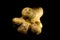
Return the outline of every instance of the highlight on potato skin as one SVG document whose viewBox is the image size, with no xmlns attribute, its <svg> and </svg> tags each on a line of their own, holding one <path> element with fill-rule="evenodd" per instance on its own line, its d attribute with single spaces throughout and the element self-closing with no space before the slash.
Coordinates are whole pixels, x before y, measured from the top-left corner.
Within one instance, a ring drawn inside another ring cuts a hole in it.
<svg viewBox="0 0 60 40">
<path fill-rule="evenodd" d="M 19 18 L 16 17 L 12 19 L 12 22 L 17 25 L 20 25 L 17 29 L 18 32 L 26 34 L 29 29 L 30 27 L 32 32 L 37 34 L 38 36 L 42 31 L 42 26 L 43 26 L 40 19 L 42 17 L 43 13 L 43 8 L 39 7 L 40 8 L 35 8 L 25 7 L 24 9 L 23 7 L 21 14 L 22 12 L 22 16 Z"/>
</svg>

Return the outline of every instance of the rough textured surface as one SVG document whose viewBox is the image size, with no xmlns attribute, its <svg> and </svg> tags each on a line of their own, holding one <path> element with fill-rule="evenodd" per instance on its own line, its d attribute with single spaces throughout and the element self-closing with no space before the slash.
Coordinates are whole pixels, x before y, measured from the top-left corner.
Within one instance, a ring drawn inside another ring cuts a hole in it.
<svg viewBox="0 0 60 40">
<path fill-rule="evenodd" d="M 18 18 L 16 17 L 11 20 L 15 23 L 14 24 L 20 25 L 17 29 L 17 31 L 23 33 L 27 33 L 28 29 L 31 28 L 31 31 L 37 34 L 37 35 L 41 33 L 42 29 L 42 24 L 40 20 L 40 19 L 43 14 L 43 9 L 41 7 L 37 8 L 35 8 L 25 7 L 24 9 L 23 7 L 21 14 L 22 12 L 22 17 Z"/>
</svg>

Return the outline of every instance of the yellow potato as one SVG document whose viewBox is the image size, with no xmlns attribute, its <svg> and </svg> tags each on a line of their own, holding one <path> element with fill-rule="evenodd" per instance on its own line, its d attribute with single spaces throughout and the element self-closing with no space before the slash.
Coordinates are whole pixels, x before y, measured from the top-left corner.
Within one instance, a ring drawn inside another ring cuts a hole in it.
<svg viewBox="0 0 60 40">
<path fill-rule="evenodd" d="M 20 25 L 17 29 L 18 32 L 27 33 L 28 29 L 31 28 L 31 31 L 37 34 L 38 35 L 42 32 L 42 27 L 43 26 L 40 19 L 42 17 L 43 14 L 43 8 L 40 7 L 39 8 L 30 8 L 30 7 L 26 7 L 22 9 L 22 12 L 21 13 L 22 13 L 22 16 L 20 18 L 16 18 L 16 17 L 12 19 L 13 22 L 18 25 Z M 20 24 L 21 24 L 21 25 Z"/>
</svg>

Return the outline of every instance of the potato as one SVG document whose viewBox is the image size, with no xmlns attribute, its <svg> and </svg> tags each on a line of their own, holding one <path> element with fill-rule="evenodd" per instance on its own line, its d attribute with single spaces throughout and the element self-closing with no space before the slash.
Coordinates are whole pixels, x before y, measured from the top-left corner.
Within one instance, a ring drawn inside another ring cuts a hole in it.
<svg viewBox="0 0 60 40">
<path fill-rule="evenodd" d="M 12 19 L 13 22 L 18 25 L 20 25 L 17 29 L 17 31 L 22 33 L 27 33 L 28 29 L 31 28 L 31 31 L 35 33 L 38 35 L 42 32 L 42 27 L 43 26 L 40 19 L 42 16 L 43 15 L 43 8 L 40 7 L 39 8 L 30 8 L 30 7 L 26 7 L 22 9 L 22 12 L 21 13 L 22 13 L 22 16 L 20 18 L 15 17 L 15 18 Z M 20 24 L 21 24 L 21 25 Z"/>
</svg>

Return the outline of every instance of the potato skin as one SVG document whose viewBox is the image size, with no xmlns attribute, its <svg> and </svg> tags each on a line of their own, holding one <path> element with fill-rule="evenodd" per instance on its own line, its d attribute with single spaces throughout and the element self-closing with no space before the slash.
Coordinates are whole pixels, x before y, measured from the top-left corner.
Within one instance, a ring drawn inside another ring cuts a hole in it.
<svg viewBox="0 0 60 40">
<path fill-rule="evenodd" d="M 30 8 L 30 7 L 25 7 L 25 8 L 23 8 L 21 13 L 22 13 L 22 17 L 18 18 L 16 17 L 12 19 L 13 22 L 18 25 L 20 25 L 17 29 L 17 31 L 22 33 L 27 33 L 28 29 L 31 28 L 31 30 L 33 33 L 35 33 L 38 35 L 42 32 L 42 28 L 43 26 L 40 19 L 42 17 L 43 14 L 43 8 L 39 7 L 39 8 Z M 27 19 L 26 17 L 28 17 Z M 21 25 L 20 25 L 21 24 Z"/>
</svg>

